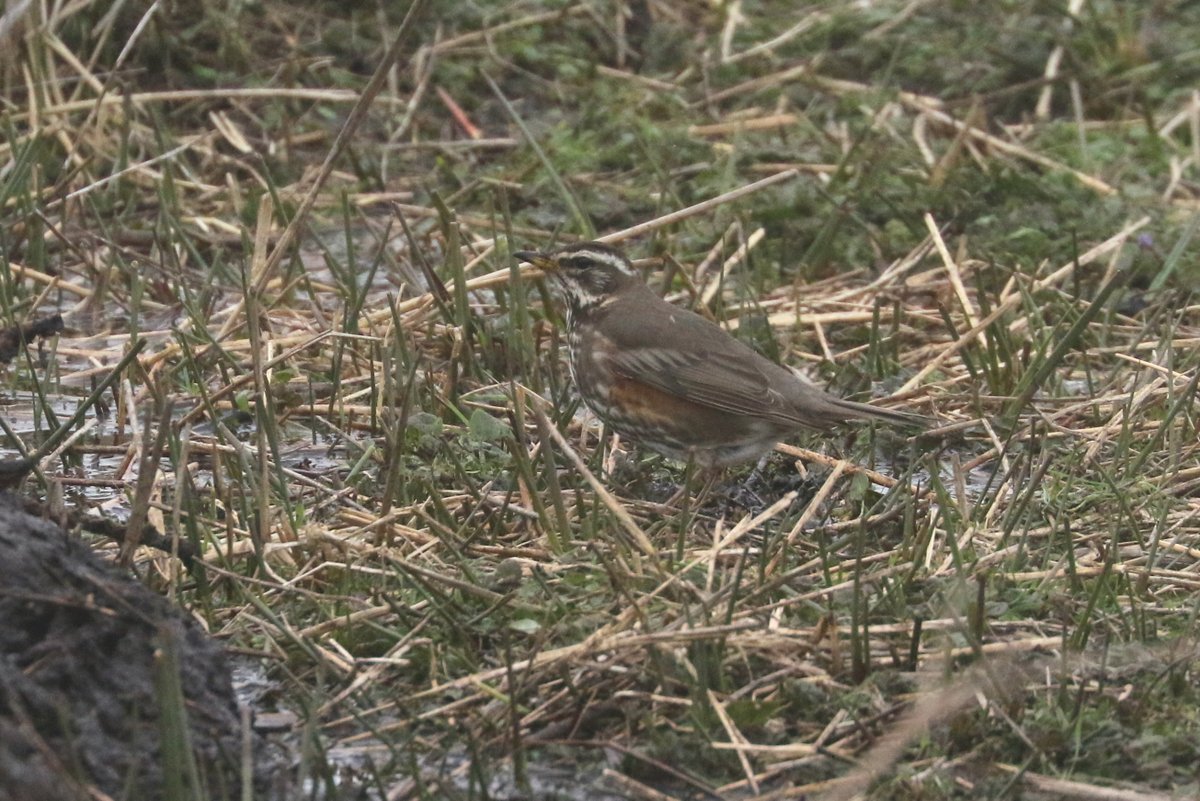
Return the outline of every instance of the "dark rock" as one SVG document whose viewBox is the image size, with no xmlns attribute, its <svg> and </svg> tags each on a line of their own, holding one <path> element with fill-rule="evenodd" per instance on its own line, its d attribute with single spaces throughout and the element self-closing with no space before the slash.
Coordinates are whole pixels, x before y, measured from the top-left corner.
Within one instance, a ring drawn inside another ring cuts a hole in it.
<svg viewBox="0 0 1200 801">
<path fill-rule="evenodd" d="M 224 650 L 175 606 L 97 558 L 89 547 L 48 522 L 26 514 L 12 496 L 0 492 L 0 801 L 67 800 L 95 797 L 95 789 L 113 798 L 159 799 L 176 780 L 190 798 L 233 799 L 241 795 L 241 759 L 244 737 L 250 737 L 254 755 L 254 798 L 282 798 L 280 760 L 271 757 L 258 735 L 243 731 Z M 166 767 L 171 742 L 189 744 L 196 771 Z M 187 725 L 172 725 L 172 716 L 183 714 Z M 186 730 L 186 738 L 170 735 Z"/>
</svg>

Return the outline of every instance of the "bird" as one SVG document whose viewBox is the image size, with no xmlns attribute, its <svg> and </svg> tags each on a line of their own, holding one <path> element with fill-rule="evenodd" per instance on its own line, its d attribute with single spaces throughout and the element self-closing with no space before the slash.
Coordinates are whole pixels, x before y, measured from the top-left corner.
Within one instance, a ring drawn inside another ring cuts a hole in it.
<svg viewBox="0 0 1200 801">
<path fill-rule="evenodd" d="M 547 251 L 518 250 L 513 256 L 540 269 L 557 282 L 565 302 L 570 375 L 584 404 L 610 429 L 676 461 L 691 462 L 709 473 L 761 457 L 778 442 L 803 429 L 824 430 L 849 420 L 876 420 L 900 426 L 928 428 L 928 420 L 921 416 L 846 400 L 825 391 L 751 348 L 705 317 L 666 302 L 643 281 L 621 249 L 595 241 L 571 244 Z"/>
</svg>

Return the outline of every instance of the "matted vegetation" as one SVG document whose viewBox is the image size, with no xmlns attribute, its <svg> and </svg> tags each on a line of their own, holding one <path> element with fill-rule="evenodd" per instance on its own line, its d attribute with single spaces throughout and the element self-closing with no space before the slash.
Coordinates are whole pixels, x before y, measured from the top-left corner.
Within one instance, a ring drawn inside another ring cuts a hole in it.
<svg viewBox="0 0 1200 801">
<path fill-rule="evenodd" d="M 0 144 L 0 293 L 8 326 L 63 312 L 67 331 L 5 369 L 3 417 L 25 453 L 65 420 L 138 341 L 141 351 L 24 488 L 158 529 L 197 550 L 194 567 L 147 547 L 130 555 L 143 579 L 187 608 L 270 683 L 254 706 L 296 715 L 297 781 L 319 798 L 587 798 L 1056 798 L 1186 799 L 1200 794 L 1198 344 L 1197 177 L 1200 172 L 1200 6 L 1183 2 L 702 2 L 698 0 L 425 3 L 367 103 L 360 95 L 398 36 L 406 4 L 11 2 L 0 33 L 4 139 Z M 743 471 L 701 509 L 661 505 L 686 476 L 682 466 L 634 451 L 623 457 L 581 408 L 564 366 L 564 340 L 551 289 L 511 260 L 514 249 L 595 236 L 622 243 L 670 300 L 711 314 L 757 348 L 845 394 L 934 417 L 939 435 L 915 439 L 866 425 L 790 441 L 756 478 Z"/>
</svg>

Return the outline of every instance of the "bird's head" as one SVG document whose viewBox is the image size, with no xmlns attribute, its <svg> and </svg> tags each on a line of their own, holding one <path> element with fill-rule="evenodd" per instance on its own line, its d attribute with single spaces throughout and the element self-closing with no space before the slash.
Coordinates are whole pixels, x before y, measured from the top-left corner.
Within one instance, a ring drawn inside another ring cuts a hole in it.
<svg viewBox="0 0 1200 801">
<path fill-rule="evenodd" d="M 620 250 L 598 242 L 586 242 L 566 246 L 545 252 L 519 251 L 513 254 L 518 259 L 529 262 L 555 278 L 561 287 L 571 311 L 577 313 L 598 307 L 629 282 L 640 281 L 629 260 Z"/>
</svg>

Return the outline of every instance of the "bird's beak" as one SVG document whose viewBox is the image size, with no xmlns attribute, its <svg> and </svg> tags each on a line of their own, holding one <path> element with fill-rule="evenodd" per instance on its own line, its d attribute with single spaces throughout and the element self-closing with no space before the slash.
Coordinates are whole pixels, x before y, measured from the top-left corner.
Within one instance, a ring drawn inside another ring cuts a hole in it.
<svg viewBox="0 0 1200 801">
<path fill-rule="evenodd" d="M 543 272 L 552 273 L 558 270 L 557 262 L 550 256 L 544 253 L 533 251 L 518 251 L 512 254 L 516 259 L 527 262 L 542 270 Z"/>
</svg>

